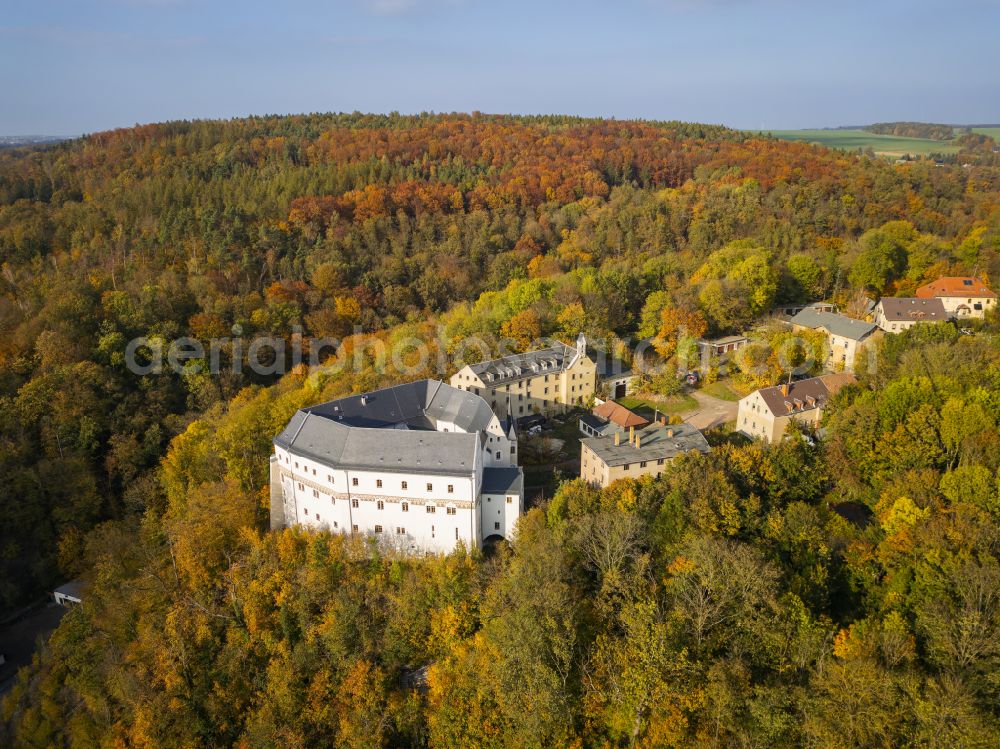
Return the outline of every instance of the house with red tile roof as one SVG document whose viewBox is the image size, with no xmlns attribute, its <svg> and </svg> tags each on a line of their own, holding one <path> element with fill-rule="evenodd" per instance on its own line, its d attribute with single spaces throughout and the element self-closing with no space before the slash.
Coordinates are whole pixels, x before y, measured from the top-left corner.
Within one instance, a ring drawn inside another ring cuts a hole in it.
<svg viewBox="0 0 1000 749">
<path fill-rule="evenodd" d="M 945 310 L 949 315 L 959 319 L 972 317 L 983 318 L 986 312 L 996 307 L 997 295 L 981 279 L 974 277 L 942 277 L 917 289 L 916 297 L 925 299 L 936 298 L 941 300 Z"/>
</svg>

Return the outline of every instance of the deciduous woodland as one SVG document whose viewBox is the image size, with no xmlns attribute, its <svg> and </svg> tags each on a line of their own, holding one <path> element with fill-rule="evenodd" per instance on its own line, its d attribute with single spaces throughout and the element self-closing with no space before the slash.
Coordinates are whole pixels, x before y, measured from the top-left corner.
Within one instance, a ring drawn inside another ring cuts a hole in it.
<svg viewBox="0 0 1000 749">
<path fill-rule="evenodd" d="M 711 455 L 679 459 L 663 476 L 595 489 L 573 480 L 522 519 L 515 542 L 488 557 L 459 550 L 444 558 L 411 558 L 380 552 L 361 539 L 297 530 L 266 532 L 267 468 L 272 439 L 298 407 L 401 380 L 393 364 L 364 355 L 358 368 L 312 376 L 299 369 L 280 379 L 250 372 L 131 374 L 123 357 L 129 339 L 253 335 L 346 337 L 348 349 L 415 336 L 448 353 L 465 336 L 591 336 L 655 337 L 667 357 L 678 320 L 718 335 L 743 330 L 775 303 L 831 298 L 846 306 L 860 292 L 904 295 L 942 274 L 1000 278 L 1000 164 L 989 140 L 976 141 L 954 166 L 919 160 L 901 165 L 707 126 L 544 117 L 313 115 L 141 126 L 44 148 L 0 151 L 0 603 L 12 610 L 68 576 L 83 575 L 91 587 L 1 703 L 0 743 L 16 747 L 393 746 L 996 746 L 1000 740 L 1000 326 L 992 315 L 965 336 L 950 323 L 928 324 L 888 337 L 826 412 L 824 440 L 755 444 L 718 434 Z"/>
</svg>

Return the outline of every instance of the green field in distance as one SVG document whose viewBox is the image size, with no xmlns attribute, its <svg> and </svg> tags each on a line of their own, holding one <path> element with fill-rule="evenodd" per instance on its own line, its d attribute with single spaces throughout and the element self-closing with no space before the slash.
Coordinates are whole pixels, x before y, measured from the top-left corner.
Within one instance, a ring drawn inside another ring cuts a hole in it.
<svg viewBox="0 0 1000 749">
<path fill-rule="evenodd" d="M 933 154 L 951 154 L 959 150 L 951 142 L 928 139 L 875 134 L 860 130 L 814 129 L 816 130 L 764 130 L 756 131 L 765 134 L 770 134 L 779 139 L 807 142 L 844 150 L 871 149 L 880 155 L 901 157 L 906 154 L 917 156 L 925 156 Z M 1000 128 L 983 128 L 975 130 L 996 137 L 1000 134 Z"/>
</svg>

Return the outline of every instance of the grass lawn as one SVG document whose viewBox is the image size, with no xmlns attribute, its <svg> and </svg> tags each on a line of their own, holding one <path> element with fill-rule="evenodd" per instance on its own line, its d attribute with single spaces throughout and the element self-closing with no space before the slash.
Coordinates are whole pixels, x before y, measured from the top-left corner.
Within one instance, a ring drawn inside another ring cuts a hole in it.
<svg viewBox="0 0 1000 749">
<path fill-rule="evenodd" d="M 899 157 L 906 154 L 917 155 L 946 154 L 956 153 L 958 149 L 951 142 L 928 139 L 875 134 L 860 130 L 771 130 L 757 131 L 783 140 L 802 141 L 819 144 L 827 147 L 853 151 L 859 148 L 870 148 L 880 155 Z M 991 135 L 990 128 L 976 130 Z"/>
<path fill-rule="evenodd" d="M 668 415 L 683 414 L 698 408 L 698 403 L 692 396 L 685 394 L 669 397 L 641 396 L 629 396 L 618 401 L 626 407 L 648 418 L 652 419 L 655 409 Z"/>
<path fill-rule="evenodd" d="M 721 400 L 730 401 L 734 402 L 739 400 L 741 396 L 734 391 L 725 381 L 717 381 L 712 383 L 704 385 L 701 389 L 705 394 L 712 396 Z"/>
</svg>

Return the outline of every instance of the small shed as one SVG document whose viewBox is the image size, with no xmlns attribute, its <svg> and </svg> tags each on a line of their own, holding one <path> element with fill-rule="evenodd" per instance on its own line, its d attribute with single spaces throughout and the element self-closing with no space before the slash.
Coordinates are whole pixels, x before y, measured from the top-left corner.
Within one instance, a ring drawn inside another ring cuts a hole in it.
<svg viewBox="0 0 1000 749">
<path fill-rule="evenodd" d="M 74 579 L 56 588 L 53 592 L 53 598 L 55 603 L 67 607 L 80 604 L 82 600 L 84 585 L 83 581 L 79 579 Z"/>
</svg>

